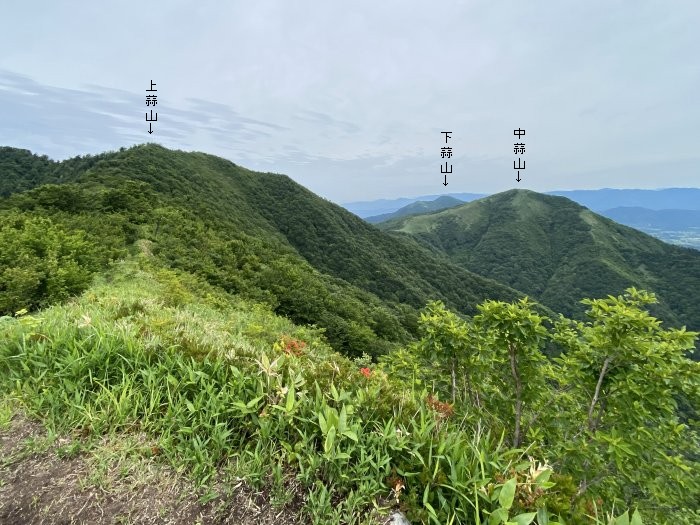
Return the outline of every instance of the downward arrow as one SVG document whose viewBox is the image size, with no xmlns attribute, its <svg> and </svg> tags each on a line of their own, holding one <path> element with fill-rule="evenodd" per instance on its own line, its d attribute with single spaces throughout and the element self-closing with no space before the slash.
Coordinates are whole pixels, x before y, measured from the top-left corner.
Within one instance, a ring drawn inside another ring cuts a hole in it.
<svg viewBox="0 0 700 525">
<path fill-rule="evenodd" d="M 152 123 L 149 123 L 149 129 L 148 133 L 151 134 L 153 133 L 152 127 Z"/>
<path fill-rule="evenodd" d="M 445 186 L 449 185 L 448 184 L 446 177 L 446 173 L 444 177 L 444 181 L 443 185 Z"/>
<path fill-rule="evenodd" d="M 518 170 L 517 175 L 516 181 L 520 182 L 522 179 L 520 177 L 519 172 Z"/>
</svg>

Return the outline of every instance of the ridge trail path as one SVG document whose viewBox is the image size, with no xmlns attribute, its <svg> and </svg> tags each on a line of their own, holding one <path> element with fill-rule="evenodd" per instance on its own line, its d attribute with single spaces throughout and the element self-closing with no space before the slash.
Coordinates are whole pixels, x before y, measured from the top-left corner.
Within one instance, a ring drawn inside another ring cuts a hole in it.
<svg viewBox="0 0 700 525">
<path fill-rule="evenodd" d="M 135 434 L 115 439 L 101 438 L 98 444 L 86 451 L 70 452 L 71 448 L 81 443 L 81 437 L 61 437 L 51 439 L 42 425 L 16 413 L 7 426 L 0 428 L 0 523 L 4 525 L 67 525 L 71 524 L 170 525 L 214 524 L 219 525 L 296 525 L 302 523 L 299 510 L 304 499 L 295 497 L 291 503 L 282 508 L 273 508 L 268 494 L 257 492 L 241 481 L 222 489 L 214 499 L 202 504 L 192 484 L 168 467 L 154 460 L 134 453 L 134 440 L 148 446 L 147 438 Z"/>
</svg>

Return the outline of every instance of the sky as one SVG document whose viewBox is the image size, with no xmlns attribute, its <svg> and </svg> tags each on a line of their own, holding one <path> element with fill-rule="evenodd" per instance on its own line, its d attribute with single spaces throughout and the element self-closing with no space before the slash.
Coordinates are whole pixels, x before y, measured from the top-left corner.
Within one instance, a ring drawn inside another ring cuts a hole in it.
<svg viewBox="0 0 700 525">
<path fill-rule="evenodd" d="M 541 191 L 570 189 L 700 187 L 700 104 L 696 101 L 700 79 L 700 1 L 448 1 L 243 1 L 125 0 L 118 2 L 24 0 L 4 4 L 0 29 L 0 145 L 22 147 L 58 160 L 153 141 L 170 148 L 216 154 L 252 170 L 286 174 L 321 196 L 338 203 L 454 192 L 493 193 L 517 187 Z M 145 106 L 151 81 L 156 82 L 157 107 Z M 159 116 L 149 136 L 146 114 L 152 110 Z M 525 162 L 517 183 L 513 162 Z M 514 154 L 514 143 L 525 143 L 525 154 Z M 441 147 L 451 147 L 452 158 L 441 158 Z M 513 133 L 518 128 L 526 131 L 520 141 Z M 452 132 L 447 144 L 442 131 Z"/>
</svg>

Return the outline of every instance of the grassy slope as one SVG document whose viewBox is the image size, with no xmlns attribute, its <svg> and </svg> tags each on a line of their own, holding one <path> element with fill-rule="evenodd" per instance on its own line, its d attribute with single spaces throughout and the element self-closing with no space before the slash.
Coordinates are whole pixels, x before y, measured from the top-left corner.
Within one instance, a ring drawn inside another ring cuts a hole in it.
<svg viewBox="0 0 700 525">
<path fill-rule="evenodd" d="M 438 453 L 452 464 L 452 479 L 474 481 L 474 472 L 482 473 L 476 483 L 485 486 L 506 475 L 515 457 L 487 435 L 475 436 L 462 427 L 458 417 L 437 427 L 431 411 L 418 398 L 377 370 L 367 379 L 358 370 L 358 365 L 332 351 L 319 331 L 296 326 L 262 306 L 229 296 L 193 276 L 164 269 L 145 251 L 140 256 L 119 263 L 80 297 L 29 316 L 0 319 L 0 423 L 8 421 L 8 406 L 43 420 L 52 435 L 83 436 L 62 448 L 63 457 L 76 457 L 86 453 L 105 456 L 104 441 L 117 443 L 124 457 L 149 458 L 187 474 L 199 487 L 227 491 L 238 484 L 240 475 L 275 506 L 290 505 L 304 514 L 307 523 L 380 523 L 373 503 L 391 506 L 393 500 L 385 498 L 391 486 L 392 469 L 399 468 L 410 481 L 401 495 L 402 507 L 415 521 L 427 520 L 424 493 L 436 468 L 433 464 Z M 469 503 L 449 490 L 433 487 L 429 500 L 443 519 L 456 510 L 468 521 L 472 511 Z M 325 420 L 337 427 L 336 440 L 329 441 Z M 0 469 L 23 460 L 22 452 L 0 464 Z M 134 477 L 141 477 L 140 467 L 132 465 Z"/>
<path fill-rule="evenodd" d="M 452 261 L 470 270 L 496 279 L 533 296 L 554 310 L 569 315 L 581 316 L 583 308 L 576 302 L 584 297 L 597 297 L 620 293 L 630 285 L 656 292 L 661 303 L 654 313 L 671 324 L 685 324 L 694 329 L 700 328 L 700 310 L 693 291 L 700 291 L 700 253 L 666 244 L 654 238 L 600 216 L 565 198 L 541 195 L 525 190 L 512 190 L 454 208 L 436 213 L 389 221 L 379 226 L 383 229 L 410 235 L 439 252 L 446 253 Z"/>
</svg>

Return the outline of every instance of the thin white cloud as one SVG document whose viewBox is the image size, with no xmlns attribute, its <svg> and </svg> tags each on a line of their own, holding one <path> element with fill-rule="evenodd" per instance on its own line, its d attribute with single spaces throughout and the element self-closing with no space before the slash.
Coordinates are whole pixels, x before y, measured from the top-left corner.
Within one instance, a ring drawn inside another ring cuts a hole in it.
<svg viewBox="0 0 700 525">
<path fill-rule="evenodd" d="M 0 46 L 0 142 L 62 157 L 155 139 L 170 147 L 214 152 L 248 167 L 285 173 L 327 197 L 340 201 L 440 192 L 440 130 L 453 130 L 455 155 L 451 191 L 492 192 L 513 187 L 512 129 L 527 128 L 525 186 L 539 190 L 607 185 L 645 187 L 698 185 L 697 122 L 700 118 L 696 91 L 700 81 L 700 66 L 696 54 L 700 4 L 689 0 L 667 4 L 645 0 L 630 5 L 605 1 L 506 3 L 455 1 L 436 5 L 416 0 L 376 2 L 211 2 L 159 1 L 92 4 L 27 0 L 4 7 Z M 162 118 L 153 137 L 143 133 L 144 89 L 153 78 L 161 89 Z M 30 24 L 32 39 L 25 38 Z"/>
</svg>

